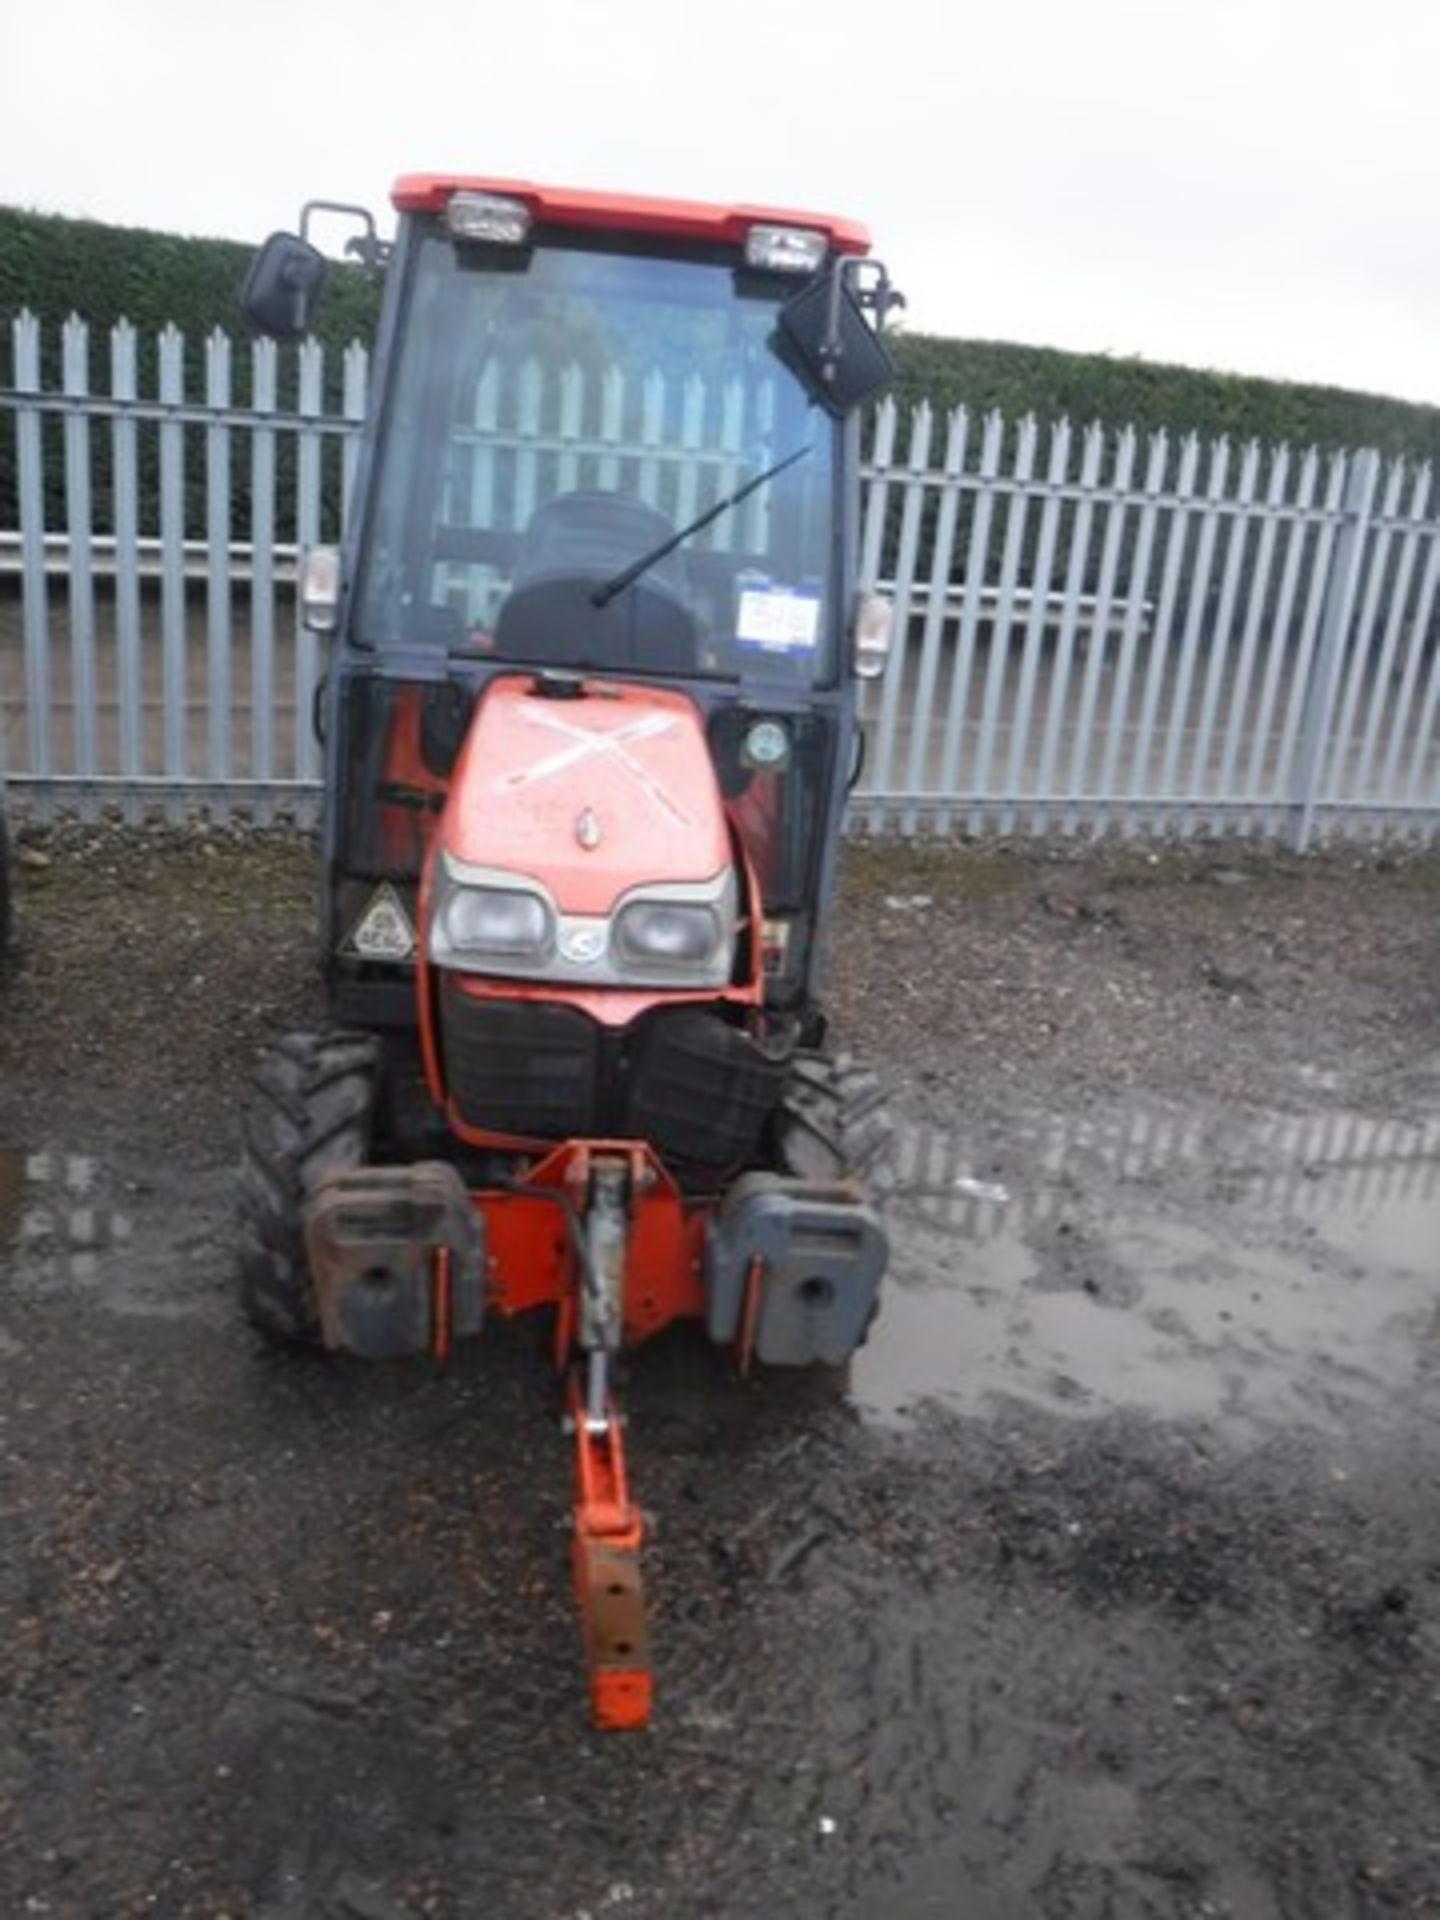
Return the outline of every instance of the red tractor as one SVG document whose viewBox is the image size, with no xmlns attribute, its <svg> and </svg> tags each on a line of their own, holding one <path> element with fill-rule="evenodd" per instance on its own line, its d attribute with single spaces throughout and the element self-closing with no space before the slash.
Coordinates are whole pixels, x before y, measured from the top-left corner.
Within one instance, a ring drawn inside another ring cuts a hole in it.
<svg viewBox="0 0 1440 1920">
<path fill-rule="evenodd" d="M 744 1366 L 840 1365 L 875 1314 L 887 1243 L 862 1188 L 886 1149 L 887 1124 L 874 1076 L 826 1050 L 817 992 L 845 798 L 861 763 L 854 678 L 883 667 L 889 610 L 855 597 L 858 407 L 889 378 L 877 333 L 896 296 L 858 226 L 832 217 L 610 196 L 504 181 L 425 176 L 397 182 L 398 238 L 386 246 L 367 217 L 353 249 L 388 278 L 345 549 L 312 549 L 301 562 L 301 618 L 332 641 L 315 717 L 325 746 L 323 940 L 334 1027 L 284 1038 L 263 1061 L 244 1135 L 239 1276 L 247 1312 L 266 1332 L 370 1357 L 447 1352 L 497 1314 L 549 1309 L 576 1457 L 574 1572 L 597 1723 L 643 1723 L 651 1693 L 639 1559 L 641 1518 L 628 1486 L 614 1394 L 616 1356 L 674 1320 L 695 1319 Z M 255 330 L 290 339 L 306 331 L 325 265 L 303 234 L 272 234 L 252 264 L 244 305 Z"/>
</svg>

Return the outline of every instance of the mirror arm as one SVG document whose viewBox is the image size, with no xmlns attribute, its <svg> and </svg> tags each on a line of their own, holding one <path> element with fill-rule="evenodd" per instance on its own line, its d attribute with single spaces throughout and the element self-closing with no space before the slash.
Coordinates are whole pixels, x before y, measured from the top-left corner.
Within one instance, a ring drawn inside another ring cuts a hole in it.
<svg viewBox="0 0 1440 1920">
<path fill-rule="evenodd" d="M 826 328 L 818 350 L 826 383 L 831 384 L 844 350 L 840 329 L 840 307 L 847 279 L 851 282 L 854 298 L 860 307 L 875 312 L 875 333 L 882 333 L 889 311 L 906 306 L 905 296 L 894 288 L 884 264 L 874 259 L 842 256 L 836 256 L 830 272 Z M 868 286 L 861 281 L 862 270 L 869 268 L 875 276 Z"/>
<path fill-rule="evenodd" d="M 345 252 L 359 259 L 368 270 L 377 271 L 385 265 L 392 251 L 391 244 L 379 238 L 374 219 L 368 209 L 360 205 L 323 200 L 310 200 L 302 206 L 300 218 L 300 237 L 308 242 L 310 217 L 319 212 L 351 217 L 360 222 L 364 230 L 361 234 L 353 236 L 346 242 Z"/>
<path fill-rule="evenodd" d="M 842 255 L 836 257 L 831 269 L 825 332 L 818 349 L 823 377 L 828 385 L 833 383 L 836 370 L 843 353 L 843 345 L 840 334 L 840 307 L 847 270 L 853 263 Z"/>
</svg>

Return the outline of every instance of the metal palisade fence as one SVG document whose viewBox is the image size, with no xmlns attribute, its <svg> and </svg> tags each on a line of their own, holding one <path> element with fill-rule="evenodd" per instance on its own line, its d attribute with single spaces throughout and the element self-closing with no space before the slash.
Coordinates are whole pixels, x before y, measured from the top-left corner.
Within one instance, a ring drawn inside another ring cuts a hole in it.
<svg viewBox="0 0 1440 1920">
<path fill-rule="evenodd" d="M 298 552 L 315 542 L 338 540 L 350 497 L 366 400 L 367 352 L 355 345 L 334 369 L 316 341 L 286 352 L 259 340 L 237 354 L 227 334 L 212 332 L 197 354 L 174 327 L 147 341 L 123 322 L 109 333 L 105 387 L 96 388 L 90 330 L 76 318 L 63 328 L 58 371 L 42 359 L 42 331 L 32 315 L 14 320 L 11 382 L 0 390 L 0 769 L 10 789 L 40 818 L 119 805 L 130 820 L 160 808 L 174 821 L 198 811 L 313 814 L 321 767 L 312 709 L 322 669 L 321 642 L 297 625 L 293 590 Z"/>
<path fill-rule="evenodd" d="M 850 813 L 856 830 L 913 834 L 1242 833 L 1309 845 L 1326 836 L 1429 840 L 1440 827 L 1440 513 L 1429 470 L 1362 451 L 1328 453 L 973 415 L 884 406 L 866 423 L 861 511 L 861 575 L 895 599 L 895 646 L 884 679 L 864 689 L 869 753 Z M 122 324 L 101 344 L 75 319 L 56 343 L 25 314 L 13 321 L 10 378 L 0 388 L 0 771 L 31 810 L 272 814 L 313 809 L 319 768 L 311 720 L 320 644 L 294 621 L 296 551 L 339 534 L 350 495 L 368 380 L 362 347 L 328 363 L 317 343 L 282 351 L 212 333 L 197 353 L 174 329 L 144 341 Z M 522 501 L 550 461 L 560 484 L 619 486 L 678 515 L 724 479 L 731 397 L 606 370 L 590 403 L 581 371 L 520 364 L 511 397 L 487 388 L 466 487 Z M 701 422 L 714 417 L 718 441 L 707 454 Z"/>
</svg>

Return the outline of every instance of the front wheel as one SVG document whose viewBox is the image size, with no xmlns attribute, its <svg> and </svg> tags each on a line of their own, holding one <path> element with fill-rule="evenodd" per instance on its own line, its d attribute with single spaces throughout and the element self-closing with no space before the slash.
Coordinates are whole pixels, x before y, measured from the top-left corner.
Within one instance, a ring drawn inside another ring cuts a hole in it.
<svg viewBox="0 0 1440 1920">
<path fill-rule="evenodd" d="M 882 1084 L 874 1072 L 845 1053 L 833 1057 L 820 1051 L 797 1051 L 778 1115 L 777 1140 L 779 1171 L 805 1180 L 873 1182 L 886 1169 L 892 1145 L 892 1122 Z"/>
<path fill-rule="evenodd" d="M 306 1204 L 325 1176 L 364 1164 L 370 1154 L 381 1061 L 379 1042 L 368 1034 L 332 1030 L 286 1034 L 264 1057 L 255 1077 L 253 1098 L 245 1119 L 239 1185 L 239 1293 L 244 1314 L 264 1334 L 293 1344 L 320 1344 L 318 1312 L 305 1249 L 303 1224 Z"/>
<path fill-rule="evenodd" d="M 820 1182 L 856 1182 L 872 1190 L 882 1185 L 890 1168 L 893 1126 L 884 1087 L 875 1072 L 846 1054 L 834 1056 L 813 1049 L 796 1053 L 779 1114 L 776 1142 L 778 1171 L 791 1177 Z M 815 1366 L 812 1371 L 840 1390 L 849 1390 L 849 1360 L 838 1367 Z M 865 1345 L 879 1309 L 880 1299 L 877 1292 L 856 1342 L 856 1349 Z"/>
</svg>

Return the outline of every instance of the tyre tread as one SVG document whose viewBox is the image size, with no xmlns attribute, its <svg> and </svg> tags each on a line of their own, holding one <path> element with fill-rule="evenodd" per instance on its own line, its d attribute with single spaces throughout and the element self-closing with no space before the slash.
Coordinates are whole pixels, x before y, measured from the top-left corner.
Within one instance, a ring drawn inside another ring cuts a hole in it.
<svg viewBox="0 0 1440 1920">
<path fill-rule="evenodd" d="M 249 1320 L 267 1336 L 297 1344 L 318 1344 L 319 1325 L 304 1249 L 303 1218 L 305 1203 L 324 1177 L 342 1168 L 362 1164 L 369 1154 L 380 1065 L 380 1043 L 367 1034 L 335 1030 L 285 1033 L 273 1046 L 254 1075 L 252 1101 L 244 1119 L 238 1190 L 239 1240 L 237 1265 L 241 1306 Z"/>
</svg>

